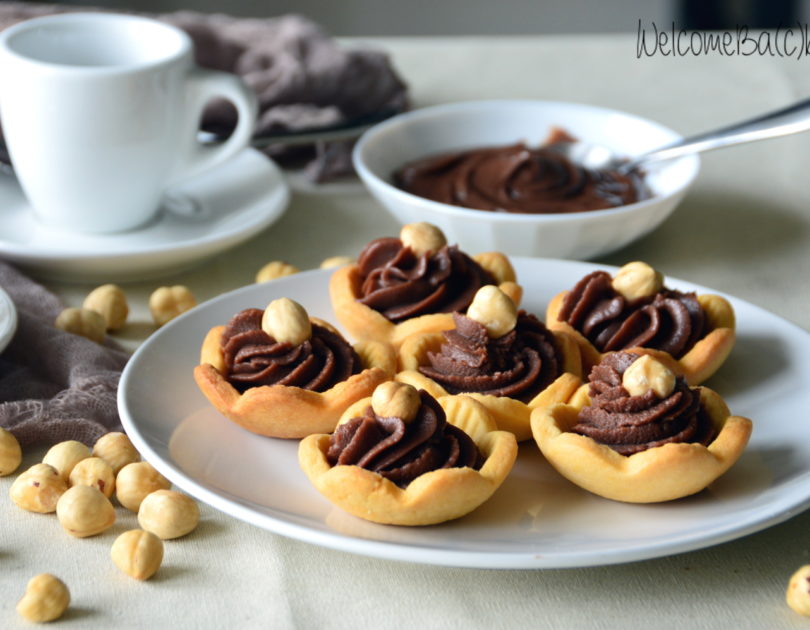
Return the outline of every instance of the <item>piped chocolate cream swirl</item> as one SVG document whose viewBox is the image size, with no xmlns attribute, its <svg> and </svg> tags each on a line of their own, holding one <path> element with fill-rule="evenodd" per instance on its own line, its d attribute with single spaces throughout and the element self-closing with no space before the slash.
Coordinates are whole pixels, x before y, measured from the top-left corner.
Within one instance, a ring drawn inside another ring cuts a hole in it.
<svg viewBox="0 0 810 630">
<path fill-rule="evenodd" d="M 471 302 L 477 290 L 482 286 L 495 283 L 494 278 L 477 263 L 455 246 L 443 246 L 438 251 L 416 254 L 399 239 L 390 237 L 376 239 L 370 242 L 361 253 L 357 262 L 360 281 L 358 301 L 381 313 L 389 320 L 395 323 L 426 314 L 465 311 Z"/>
<path fill-rule="evenodd" d="M 562 213 L 590 211 L 616 207 L 636 202 L 648 196 L 641 174 L 637 169 L 624 174 L 614 170 L 588 169 L 574 163 L 559 151 L 548 147 L 529 148 L 524 142 L 508 146 L 483 148 L 429 157 L 407 164 L 392 174 L 395 185 L 405 191 L 434 201 L 472 209 L 514 213 Z"/>
<path fill-rule="evenodd" d="M 587 436 L 623 455 L 629 455 L 669 443 L 698 443 L 707 445 L 715 438 L 715 431 L 710 419 L 701 404 L 699 389 L 690 389 L 683 378 L 676 378 L 674 388 L 670 394 L 661 399 L 651 388 L 641 395 L 632 396 L 622 385 L 623 374 L 638 357 L 634 354 L 621 352 L 608 355 L 597 365 L 592 368 L 589 377 L 589 393 L 592 405 L 580 409 L 577 423 L 571 428 L 572 432 Z"/>
<path fill-rule="evenodd" d="M 407 423 L 399 417 L 378 417 L 370 405 L 362 415 L 339 425 L 330 439 L 330 445 L 327 452 L 327 459 L 331 465 L 355 465 L 377 473 L 404 488 L 417 477 L 427 472 L 444 468 L 463 467 L 480 468 L 483 460 L 474 441 L 464 432 L 446 421 L 445 413 L 437 401 L 425 392 L 420 390 L 420 405 L 415 417 Z"/>
<path fill-rule="evenodd" d="M 445 342 L 438 353 L 428 352 L 429 365 L 419 367 L 420 372 L 440 384 L 451 394 L 474 392 L 509 397 L 528 402 L 560 375 L 562 362 L 556 347 L 553 334 L 534 316 L 519 310 L 515 329 L 498 338 L 490 338 L 484 325 L 463 315 L 454 312 L 455 330 L 444 331 Z"/>
<path fill-rule="evenodd" d="M 359 355 L 354 350 L 343 338 L 324 327 L 312 323 L 312 336 L 300 344 L 280 343 L 262 330 L 263 310 L 252 308 L 237 313 L 226 326 L 221 337 L 221 348 L 224 360 L 227 380 L 240 391 L 253 387 L 265 385 L 280 385 L 293 386 L 317 392 L 325 391 L 363 369 Z"/>
<path fill-rule="evenodd" d="M 566 295 L 557 318 L 566 322 L 581 333 L 601 352 L 615 351 L 636 347 L 641 347 L 662 350 L 677 358 L 688 352 L 705 333 L 706 317 L 694 293 L 685 293 L 665 288 L 653 295 L 629 301 L 612 287 L 610 274 L 603 271 L 596 271 L 584 277 Z"/>
</svg>

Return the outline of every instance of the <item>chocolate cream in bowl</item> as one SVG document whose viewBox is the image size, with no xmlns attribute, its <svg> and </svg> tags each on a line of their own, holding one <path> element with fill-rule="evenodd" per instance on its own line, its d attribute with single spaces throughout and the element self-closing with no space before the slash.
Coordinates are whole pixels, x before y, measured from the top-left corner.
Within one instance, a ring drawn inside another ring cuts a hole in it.
<svg viewBox="0 0 810 630">
<path fill-rule="evenodd" d="M 633 170 L 626 174 L 611 170 L 587 169 L 572 162 L 554 146 L 576 140 L 563 131 L 555 130 L 542 146 L 534 148 L 523 143 L 494 147 L 486 147 L 427 157 L 407 164 L 393 173 L 394 184 L 404 191 L 435 201 L 466 208 L 498 212 L 543 214 L 591 211 L 627 205 L 649 197 L 641 171 Z"/>
</svg>

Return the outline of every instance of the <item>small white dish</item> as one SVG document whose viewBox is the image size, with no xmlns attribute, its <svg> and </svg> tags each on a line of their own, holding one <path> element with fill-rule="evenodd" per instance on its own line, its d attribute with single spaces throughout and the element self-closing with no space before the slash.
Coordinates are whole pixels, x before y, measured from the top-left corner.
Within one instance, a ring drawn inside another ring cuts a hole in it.
<svg viewBox="0 0 810 630">
<path fill-rule="evenodd" d="M 434 155 L 475 148 L 504 146 L 522 141 L 531 146 L 540 146 L 554 127 L 560 127 L 582 141 L 605 146 L 619 155 L 636 155 L 680 139 L 677 133 L 656 123 L 628 113 L 582 104 L 548 101 L 497 100 L 456 103 L 425 108 L 396 116 L 371 128 L 356 144 L 353 155 L 355 169 L 372 195 L 402 224 L 427 220 L 441 228 L 451 243 L 464 243 L 467 251 L 500 251 L 510 255 L 586 259 L 616 250 L 644 236 L 663 222 L 680 202 L 699 171 L 699 157 L 687 156 L 651 168 L 645 180 L 653 196 L 639 202 L 611 209 L 560 214 L 536 214 L 493 212 L 469 209 L 429 200 L 403 191 L 391 184 L 393 172 L 409 162 Z"/>
<path fill-rule="evenodd" d="M 554 568 L 602 565 L 646 559 L 697 549 L 731 540 L 781 522 L 810 506 L 810 442 L 802 440 L 805 412 L 810 406 L 810 334 L 771 313 L 738 299 L 729 298 L 737 314 L 739 340 L 728 361 L 708 384 L 724 397 L 734 413 L 752 418 L 755 430 L 747 450 L 727 474 L 698 495 L 663 504 L 637 505 L 609 501 L 574 486 L 550 467 L 533 443 L 522 444 L 515 468 L 491 499 L 468 516 L 441 525 L 415 528 L 378 525 L 350 516 L 320 496 L 297 465 L 298 441 L 267 438 L 248 432 L 221 416 L 198 390 L 192 376 L 204 335 L 212 326 L 224 323 L 240 309 L 265 305 L 274 298 L 286 296 L 302 303 L 311 314 L 335 322 L 328 295 L 329 270 L 314 270 L 263 284 L 246 286 L 206 302 L 158 330 L 135 353 L 124 370 L 119 386 L 118 405 L 124 428 L 146 460 L 183 490 L 229 515 L 277 533 L 322 546 L 375 557 L 442 565 L 490 568 Z M 525 291 L 525 308 L 542 314 L 550 298 L 598 266 L 568 261 L 520 258 L 512 260 Z M 668 279 L 668 286 L 684 290 L 710 291 L 697 285 Z"/>
<path fill-rule="evenodd" d="M 168 192 L 176 211 L 162 210 L 157 218 L 141 228 L 114 234 L 98 235 L 67 232 L 47 227 L 35 218 L 15 179 L 9 175 L 0 175 L 0 257 L 29 270 L 36 275 L 50 279 L 87 282 L 143 280 L 178 271 L 247 240 L 279 219 L 288 205 L 289 189 L 279 168 L 258 150 L 247 148 L 230 160 Z"/>
<path fill-rule="evenodd" d="M 13 337 L 17 327 L 17 313 L 13 302 L 8 294 L 0 287 L 0 354 L 5 349 Z"/>
</svg>

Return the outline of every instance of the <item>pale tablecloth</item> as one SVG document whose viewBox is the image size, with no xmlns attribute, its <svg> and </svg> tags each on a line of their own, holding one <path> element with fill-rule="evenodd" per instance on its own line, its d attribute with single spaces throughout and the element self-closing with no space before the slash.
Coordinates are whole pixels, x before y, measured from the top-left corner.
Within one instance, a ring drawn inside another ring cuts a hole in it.
<svg viewBox="0 0 810 630">
<path fill-rule="evenodd" d="M 111 532 L 88 540 L 69 539 L 53 517 L 24 513 L 5 499 L 11 479 L 0 479 L 0 624 L 4 628 L 28 627 L 13 610 L 28 578 L 44 570 L 60 574 L 73 591 L 73 606 L 59 627 L 136 628 L 423 628 L 727 628 L 809 628 L 810 620 L 797 616 L 783 602 L 788 575 L 810 560 L 810 511 L 758 534 L 701 551 L 624 565 L 570 570 L 498 571 L 443 568 L 355 556 L 280 537 L 202 506 L 202 525 L 189 538 L 167 543 L 163 568 L 152 580 L 141 584 L 121 574 L 108 559 L 113 536 L 136 524 L 134 514 L 121 519 Z M 388 48 L 419 106 L 467 99 L 517 97 L 578 101 L 622 109 L 653 118 L 684 133 L 696 132 L 810 96 L 810 61 L 764 57 L 636 58 L 633 35 L 439 39 L 385 39 L 374 42 Z M 810 134 L 731 149 L 706 156 L 697 184 L 674 216 L 646 240 L 601 260 L 616 264 L 642 258 L 671 275 L 729 292 L 810 329 L 810 197 L 807 168 L 810 163 Z M 299 188 L 284 219 L 247 245 L 191 271 L 158 282 L 187 284 L 201 300 L 252 281 L 255 271 L 269 259 L 286 259 L 302 267 L 315 267 L 326 255 L 354 254 L 370 237 L 395 233 L 395 224 L 355 182 L 316 190 Z M 152 330 L 144 304 L 156 281 L 125 286 L 134 307 L 129 328 L 118 338 L 133 346 Z M 90 286 L 50 285 L 71 304 L 78 305 Z M 24 465 L 34 463 L 41 453 L 30 453 Z"/>
</svg>

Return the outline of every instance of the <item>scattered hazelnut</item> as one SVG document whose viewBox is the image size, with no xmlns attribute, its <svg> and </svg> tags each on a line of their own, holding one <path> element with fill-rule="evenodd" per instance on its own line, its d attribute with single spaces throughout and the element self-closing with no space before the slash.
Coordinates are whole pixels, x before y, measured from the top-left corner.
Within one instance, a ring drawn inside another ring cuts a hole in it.
<svg viewBox="0 0 810 630">
<path fill-rule="evenodd" d="M 321 269 L 327 269 L 339 267 L 352 264 L 356 261 L 354 259 L 348 256 L 335 256 L 324 259 L 321 263 L 320 266 Z"/>
<path fill-rule="evenodd" d="M 179 492 L 168 490 L 158 490 L 148 495 L 141 503 L 138 513 L 138 522 L 143 529 L 154 534 L 162 539 L 173 539 L 186 535 L 195 529 L 199 521 L 200 512 L 196 502 L 191 498 Z"/>
<path fill-rule="evenodd" d="M 35 576 L 28 581 L 25 593 L 16 606 L 17 613 L 29 622 L 42 623 L 55 620 L 62 616 L 70 602 L 70 594 L 66 585 L 58 578 L 50 574 L 44 573 Z"/>
<path fill-rule="evenodd" d="M 663 288 L 663 275 L 644 262 L 629 262 L 621 267 L 612 280 L 612 287 L 626 299 L 631 301 L 644 297 L 653 296 Z"/>
<path fill-rule="evenodd" d="M 661 399 L 665 398 L 671 394 L 675 386 L 675 374 L 656 359 L 649 355 L 643 355 L 634 361 L 625 371 L 622 378 L 622 387 L 632 396 L 641 396 L 651 389 Z"/>
<path fill-rule="evenodd" d="M 116 285 L 112 284 L 106 284 L 96 288 L 88 294 L 83 303 L 83 308 L 95 311 L 102 315 L 106 323 L 107 330 L 118 330 L 125 324 L 129 311 L 129 309 L 126 297 L 122 289 Z"/>
<path fill-rule="evenodd" d="M 70 333 L 85 337 L 95 342 L 100 343 L 104 340 L 106 332 L 106 323 L 103 316 L 95 311 L 87 309 L 71 307 L 65 309 L 60 313 L 55 322 L 56 327 Z"/>
<path fill-rule="evenodd" d="M 28 511 L 40 513 L 50 513 L 55 511 L 59 498 L 67 491 L 67 484 L 54 467 L 47 464 L 36 464 L 16 478 L 10 489 L 10 497 L 17 506 Z"/>
<path fill-rule="evenodd" d="M 437 251 L 447 244 L 446 238 L 441 230 L 436 226 L 426 222 L 419 222 L 405 225 L 401 230 L 400 235 L 400 239 L 404 245 L 412 250 L 417 256 L 428 253 L 432 253 Z"/>
<path fill-rule="evenodd" d="M 472 302 L 468 308 L 466 315 L 486 327 L 489 338 L 499 338 L 513 330 L 517 322 L 517 308 L 511 298 L 494 285 L 487 285 L 480 288 L 476 293 Z"/>
<path fill-rule="evenodd" d="M 115 509 L 108 499 L 96 487 L 77 485 L 68 489 L 60 498 L 56 506 L 57 519 L 68 534 L 81 538 L 96 535 L 110 528 L 115 522 L 116 518 Z"/>
<path fill-rule="evenodd" d="M 114 490 L 115 482 L 115 475 L 111 466 L 104 460 L 98 457 L 90 457 L 79 462 L 72 470 L 69 477 L 69 482 L 70 486 L 83 485 L 95 487 L 104 494 L 105 497 L 110 498 Z"/>
<path fill-rule="evenodd" d="M 311 337 L 312 331 L 309 317 L 305 309 L 297 302 L 285 297 L 274 300 L 266 307 L 262 320 L 262 328 L 267 334 L 280 343 L 288 343 L 295 345 L 302 343 Z"/>
<path fill-rule="evenodd" d="M 406 424 L 415 418 L 421 405 L 421 399 L 417 390 L 411 385 L 394 381 L 388 381 L 377 386 L 372 395 L 371 402 L 372 409 L 378 417 L 394 417 L 402 419 Z"/>
<path fill-rule="evenodd" d="M 134 529 L 125 532 L 118 536 L 111 547 L 111 557 L 115 565 L 126 574 L 138 580 L 147 580 L 158 570 L 162 562 L 164 550 L 162 541 L 153 533 L 138 529 Z"/>
<path fill-rule="evenodd" d="M 796 612 L 805 616 L 810 616 L 810 565 L 804 565 L 791 576 L 786 593 L 786 603 Z"/>
<path fill-rule="evenodd" d="M 18 468 L 22 460 L 22 451 L 19 443 L 16 438 L 10 431 L 0 428 L 0 476 L 5 476 L 11 474 Z"/>
<path fill-rule="evenodd" d="M 78 462 L 91 456 L 91 452 L 89 448 L 82 443 L 75 440 L 71 440 L 61 442 L 53 446 L 48 450 L 43 459 L 43 463 L 53 466 L 59 473 L 65 481 L 67 481 L 73 468 Z"/>
<path fill-rule="evenodd" d="M 115 476 L 127 464 L 140 461 L 140 455 L 126 434 L 119 432 L 110 432 L 100 437 L 95 444 L 92 452 L 93 456 L 102 458 L 111 466 Z"/>
<path fill-rule="evenodd" d="M 162 326 L 178 316 L 196 306 L 197 302 L 190 290 L 186 287 L 181 285 L 176 285 L 171 287 L 161 287 L 155 290 L 151 295 L 149 301 L 149 307 L 154 321 L 157 326 Z"/>
<path fill-rule="evenodd" d="M 258 272 L 256 276 L 256 282 L 259 283 L 267 282 L 273 280 L 286 276 L 292 275 L 301 272 L 298 268 L 293 265 L 280 261 L 271 261 L 262 267 Z"/>
<path fill-rule="evenodd" d="M 144 498 L 156 490 L 169 489 L 172 484 L 147 462 L 137 462 L 126 465 L 120 470 L 116 479 L 116 495 L 121 505 L 132 511 L 137 513 Z"/>
</svg>

